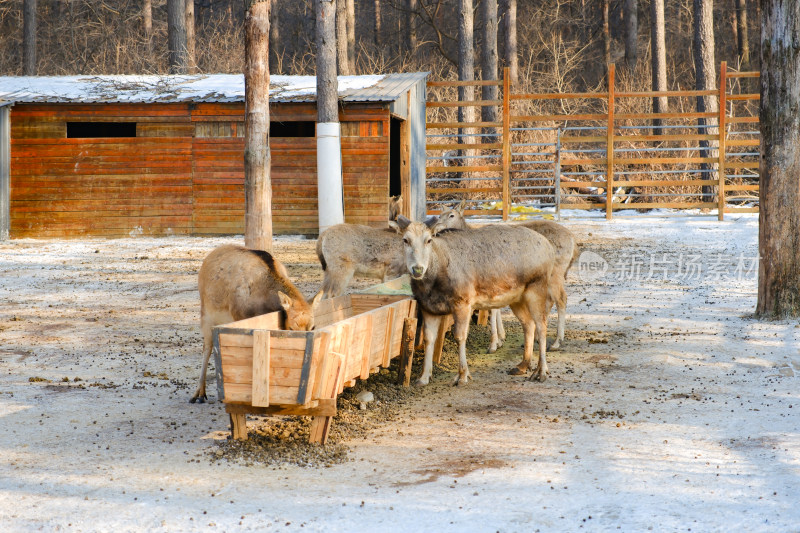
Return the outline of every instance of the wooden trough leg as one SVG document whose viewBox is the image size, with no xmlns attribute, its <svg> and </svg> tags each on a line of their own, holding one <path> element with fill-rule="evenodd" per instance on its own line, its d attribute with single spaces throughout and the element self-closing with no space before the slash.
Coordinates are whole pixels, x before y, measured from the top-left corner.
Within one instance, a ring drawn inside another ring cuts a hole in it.
<svg viewBox="0 0 800 533">
<path fill-rule="evenodd" d="M 441 321 L 434 347 L 433 358 L 433 364 L 440 364 L 444 341 L 445 334 L 453 324 L 453 319 L 452 315 L 448 315 L 443 319 Z"/>
<path fill-rule="evenodd" d="M 479 310 L 478 313 L 477 324 L 480 325 L 484 326 L 488 325 L 489 313 L 491 312 L 487 310 Z"/>
<path fill-rule="evenodd" d="M 415 350 L 419 350 L 424 349 L 424 329 L 423 325 L 424 323 L 421 310 L 418 305 L 416 314 L 417 318 L 417 324 L 416 341 Z"/>
<path fill-rule="evenodd" d="M 235 440 L 248 440 L 246 416 L 244 413 L 230 413 L 231 436 Z"/>
<path fill-rule="evenodd" d="M 412 317 L 404 319 L 404 324 L 401 345 L 400 364 L 398 374 L 398 384 L 401 383 L 405 387 L 410 387 L 411 373 L 415 344 L 415 340 L 417 324 L 417 318 Z"/>
<path fill-rule="evenodd" d="M 341 379 L 341 375 L 344 371 L 343 365 L 344 359 L 342 355 L 332 352 L 328 352 L 333 359 L 330 363 L 332 367 L 325 375 L 326 382 L 323 391 L 323 398 L 331 398 L 335 400 L 337 395 Z M 312 420 L 309 438 L 310 443 L 320 444 L 324 445 L 327 441 L 333 416 L 315 416 Z"/>
</svg>

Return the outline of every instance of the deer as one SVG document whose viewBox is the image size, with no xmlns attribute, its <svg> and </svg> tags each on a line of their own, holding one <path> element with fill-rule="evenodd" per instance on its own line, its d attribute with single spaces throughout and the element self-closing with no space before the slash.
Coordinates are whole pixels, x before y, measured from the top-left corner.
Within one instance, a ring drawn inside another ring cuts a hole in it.
<svg viewBox="0 0 800 533">
<path fill-rule="evenodd" d="M 397 230 L 402 232 L 404 262 L 411 279 L 411 288 L 423 315 L 425 344 L 423 372 L 416 384 L 427 385 L 431 376 L 434 345 L 441 320 L 447 315 L 453 315 L 455 338 L 459 345 L 459 370 L 453 385 L 466 385 L 471 379 L 466 358 L 466 340 L 473 310 L 502 308 L 508 304 L 523 326 L 525 341 L 522 361 L 509 372 L 513 375 L 525 375 L 531 366 L 534 338 L 538 333 L 539 345 L 539 361 L 530 379 L 545 381 L 547 374 L 546 352 L 547 292 L 555 261 L 555 253 L 551 244 L 541 235 L 522 227 L 495 225 L 474 229 L 444 231 L 435 235 L 430 227 L 422 223 L 398 219 Z"/>
<path fill-rule="evenodd" d="M 351 224 L 338 224 L 324 231 L 319 237 L 316 244 L 316 252 L 324 273 L 322 288 L 323 298 L 332 298 L 342 295 L 356 273 L 369 277 L 379 278 L 383 282 L 405 274 L 402 239 L 392 225 L 396 221 L 390 221 L 390 227 L 382 228 Z M 426 219 L 426 224 L 433 226 L 437 218 Z M 396 219 L 411 222 L 405 217 L 399 214 Z"/>
<path fill-rule="evenodd" d="M 395 221 L 401 213 L 402 209 L 402 195 L 398 195 L 396 196 L 391 196 L 388 201 L 389 211 L 389 221 Z"/>
<path fill-rule="evenodd" d="M 548 295 L 548 312 L 554 302 L 557 309 L 558 317 L 556 338 L 549 350 L 559 350 L 564 339 L 565 331 L 567 295 L 564 286 L 568 270 L 580 254 L 579 248 L 571 231 L 562 225 L 550 220 L 534 220 L 515 224 L 535 231 L 545 237 L 553 247 L 555 252 L 555 259 L 554 270 Z M 462 201 L 457 207 L 443 211 L 433 229 L 434 234 L 444 229 L 467 229 L 472 227 L 466 223 L 463 213 L 466 202 Z M 505 339 L 505 334 L 499 309 L 491 311 L 490 319 L 491 339 L 488 352 L 493 353 L 502 345 Z"/>
<path fill-rule="evenodd" d="M 204 403 L 207 399 L 205 387 L 208 363 L 212 350 L 212 328 L 218 325 L 241 320 L 263 314 L 282 310 L 286 313 L 285 330 L 311 331 L 314 325 L 314 311 L 323 293 L 317 293 L 309 303 L 288 277 L 288 272 L 284 265 L 268 252 L 234 245 L 224 245 L 215 249 L 204 259 L 198 274 L 198 284 L 201 308 L 201 328 L 203 336 L 203 362 L 198 388 L 189 403 Z"/>
</svg>

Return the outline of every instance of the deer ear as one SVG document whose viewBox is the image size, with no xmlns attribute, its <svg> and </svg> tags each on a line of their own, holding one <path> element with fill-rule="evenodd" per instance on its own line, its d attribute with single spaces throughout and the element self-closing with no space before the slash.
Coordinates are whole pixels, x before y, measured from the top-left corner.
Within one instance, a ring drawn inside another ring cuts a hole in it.
<svg viewBox="0 0 800 533">
<path fill-rule="evenodd" d="M 311 304 L 312 312 L 317 307 L 323 296 L 323 291 L 320 290 L 313 298 L 311 302 Z"/>
<path fill-rule="evenodd" d="M 278 291 L 278 295 L 282 308 L 287 311 L 292 307 L 293 302 L 291 298 L 282 292 Z"/>
<path fill-rule="evenodd" d="M 439 216 L 430 216 L 425 219 L 424 223 L 428 228 L 432 228 L 437 224 L 439 220 Z"/>
<path fill-rule="evenodd" d="M 403 215 L 398 215 L 396 222 L 400 229 L 403 231 L 411 224 L 411 220 L 406 217 Z"/>
<path fill-rule="evenodd" d="M 389 228 L 393 230 L 398 234 L 403 234 L 403 231 L 398 224 L 394 221 L 390 220 L 388 223 Z"/>
<path fill-rule="evenodd" d="M 431 232 L 432 236 L 436 236 L 440 234 L 442 232 L 447 229 L 445 226 L 437 224 L 436 224 L 431 228 Z"/>
<path fill-rule="evenodd" d="M 458 213 L 463 215 L 466 205 L 466 199 L 462 200 L 456 209 L 456 210 Z"/>
</svg>

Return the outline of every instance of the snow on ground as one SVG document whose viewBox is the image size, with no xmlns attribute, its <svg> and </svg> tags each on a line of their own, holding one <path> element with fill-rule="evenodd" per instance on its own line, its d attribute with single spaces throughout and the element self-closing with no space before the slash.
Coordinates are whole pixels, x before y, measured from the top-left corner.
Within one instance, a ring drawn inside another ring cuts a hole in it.
<svg viewBox="0 0 800 533">
<path fill-rule="evenodd" d="M 720 222 L 706 218 L 617 218 L 613 221 L 567 220 L 586 252 L 570 273 L 567 335 L 564 351 L 549 352 L 550 378 L 539 384 L 504 373 L 520 358 L 520 332 L 510 312 L 504 314 L 510 337 L 497 354 L 469 353 L 474 382 L 465 388 L 451 388 L 448 369 L 435 376 L 429 393 L 403 408 L 399 418 L 350 443 L 349 462 L 328 467 L 247 466 L 209 460 L 215 441 L 226 438 L 227 419 L 221 404 L 189 405 L 199 370 L 200 346 L 195 272 L 207 251 L 234 237 L 0 242 L 0 523 L 3 531 L 397 531 L 798 531 L 800 484 L 800 325 L 795 321 L 757 321 L 751 316 L 756 300 L 757 215 L 739 215 Z M 280 239 L 275 247 L 306 295 L 314 293 L 321 279 L 311 241 Z"/>
</svg>

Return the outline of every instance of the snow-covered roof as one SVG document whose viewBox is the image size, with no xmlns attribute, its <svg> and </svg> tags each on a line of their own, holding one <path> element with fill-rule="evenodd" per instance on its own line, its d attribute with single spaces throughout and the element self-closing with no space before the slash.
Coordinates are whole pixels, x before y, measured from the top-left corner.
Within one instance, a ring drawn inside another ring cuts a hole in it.
<svg viewBox="0 0 800 533">
<path fill-rule="evenodd" d="M 0 76 L 0 102 L 31 103 L 164 103 L 197 102 L 219 103 L 244 101 L 244 76 L 239 74 L 195 75 L 145 75 L 49 76 L 20 77 Z M 393 102 L 412 86 L 426 77 L 428 73 L 397 73 L 382 75 L 338 76 L 339 99 L 349 102 L 361 102 L 366 101 Z M 275 102 L 312 102 L 316 100 L 316 76 L 292 76 L 272 75 L 270 79 L 270 101 Z"/>
</svg>

